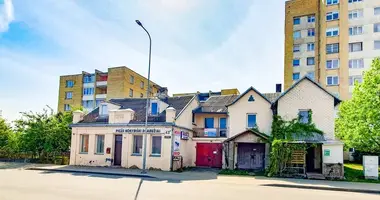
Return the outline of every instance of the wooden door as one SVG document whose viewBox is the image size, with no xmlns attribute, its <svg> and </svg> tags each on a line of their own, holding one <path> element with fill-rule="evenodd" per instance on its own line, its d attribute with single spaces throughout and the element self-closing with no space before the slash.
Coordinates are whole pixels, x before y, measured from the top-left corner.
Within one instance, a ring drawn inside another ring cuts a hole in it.
<svg viewBox="0 0 380 200">
<path fill-rule="evenodd" d="M 115 166 L 119 166 L 121 165 L 122 151 L 122 135 L 115 135 L 115 143 L 114 160 L 114 164 Z"/>
<path fill-rule="evenodd" d="M 263 170 L 264 168 L 265 147 L 265 144 L 253 143 L 239 143 L 238 146 L 238 157 L 237 161 L 238 167 L 239 169 L 254 170 Z"/>
</svg>

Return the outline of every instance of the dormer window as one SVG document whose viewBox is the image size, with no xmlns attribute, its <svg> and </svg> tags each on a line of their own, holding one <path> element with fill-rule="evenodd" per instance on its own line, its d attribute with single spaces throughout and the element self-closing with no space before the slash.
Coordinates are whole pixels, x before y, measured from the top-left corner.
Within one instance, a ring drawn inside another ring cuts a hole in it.
<svg viewBox="0 0 380 200">
<path fill-rule="evenodd" d="M 158 115 L 158 103 L 156 102 L 152 102 L 151 105 L 151 115 Z"/>
<path fill-rule="evenodd" d="M 101 105 L 100 110 L 100 115 L 108 115 L 108 108 L 106 104 L 102 104 L 104 105 Z"/>
</svg>

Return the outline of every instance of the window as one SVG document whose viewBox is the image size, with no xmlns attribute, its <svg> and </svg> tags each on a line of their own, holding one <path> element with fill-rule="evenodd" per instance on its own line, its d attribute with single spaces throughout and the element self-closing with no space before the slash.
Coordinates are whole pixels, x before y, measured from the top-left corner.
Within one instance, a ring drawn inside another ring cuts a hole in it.
<svg viewBox="0 0 380 200">
<path fill-rule="evenodd" d="M 340 3 L 339 2 L 339 0 L 327 0 L 326 3 L 328 5 L 332 5 Z"/>
<path fill-rule="evenodd" d="M 332 44 L 327 44 L 326 46 L 326 50 L 327 54 L 330 54 L 339 53 L 339 43 L 336 43 Z"/>
<path fill-rule="evenodd" d="M 293 52 L 300 52 L 300 45 L 296 44 L 294 45 L 293 46 Z"/>
<path fill-rule="evenodd" d="M 357 75 L 355 76 L 349 76 L 349 85 L 352 86 L 353 86 L 355 82 L 362 83 L 362 76 L 361 75 Z"/>
<path fill-rule="evenodd" d="M 326 29 L 326 36 L 329 37 L 338 36 L 339 34 L 339 27 L 332 27 L 334 28 L 330 28 Z"/>
<path fill-rule="evenodd" d="M 104 154 L 104 140 L 105 136 L 103 135 L 96 135 L 96 151 L 95 149 L 96 154 Z"/>
<path fill-rule="evenodd" d="M 293 59 L 293 66 L 295 67 L 300 65 L 300 59 Z"/>
<path fill-rule="evenodd" d="M 161 151 L 162 137 L 160 136 L 152 136 L 152 150 L 151 154 L 154 155 L 161 155 Z"/>
<path fill-rule="evenodd" d="M 140 93 L 140 98 L 143 98 L 144 94 L 143 96 L 143 93 Z"/>
<path fill-rule="evenodd" d="M 307 46 L 307 51 L 314 51 L 315 49 L 315 44 L 313 43 L 308 43 Z"/>
<path fill-rule="evenodd" d="M 380 7 L 375 7 L 374 10 L 374 15 L 380 15 Z"/>
<path fill-rule="evenodd" d="M 205 127 L 206 128 L 214 128 L 214 118 L 205 118 L 205 125 L 204 123 Z"/>
<path fill-rule="evenodd" d="M 307 60 L 307 65 L 315 65 L 315 61 L 314 57 L 308 57 Z"/>
<path fill-rule="evenodd" d="M 294 17 L 293 20 L 293 24 L 296 25 L 300 24 L 300 20 L 301 22 L 300 17 Z"/>
<path fill-rule="evenodd" d="M 88 153 L 89 137 L 89 135 L 81 135 L 81 147 L 80 152 L 83 153 Z"/>
<path fill-rule="evenodd" d="M 83 107 L 86 108 L 93 108 L 93 102 L 95 101 L 91 100 L 84 100 L 82 103 Z"/>
<path fill-rule="evenodd" d="M 363 0 L 348 0 L 349 3 L 361 2 Z"/>
<path fill-rule="evenodd" d="M 339 19 L 339 12 L 337 11 L 332 11 L 334 12 L 330 12 L 326 13 L 326 21 L 330 21 Z"/>
<path fill-rule="evenodd" d="M 376 23 L 375 25 L 374 23 L 374 32 L 380 32 L 380 23 Z"/>
<path fill-rule="evenodd" d="M 71 109 L 70 105 L 68 104 L 64 104 L 64 111 L 70 111 Z"/>
<path fill-rule="evenodd" d="M 95 76 L 93 75 L 85 75 L 83 78 L 83 82 L 86 83 L 93 83 L 95 79 Z"/>
<path fill-rule="evenodd" d="M 308 72 L 306 76 L 307 76 L 311 79 L 314 80 L 315 76 L 315 72 L 314 71 L 312 72 Z"/>
<path fill-rule="evenodd" d="M 72 99 L 72 94 L 73 96 L 72 92 L 65 92 L 65 98 L 68 99 Z"/>
<path fill-rule="evenodd" d="M 308 36 L 311 37 L 315 36 L 315 29 L 313 28 L 309 28 L 308 31 Z"/>
<path fill-rule="evenodd" d="M 94 88 L 84 88 L 83 91 L 83 95 L 93 95 L 94 93 Z"/>
<path fill-rule="evenodd" d="M 297 39 L 301 38 L 301 31 L 294 31 L 293 34 L 293 39 Z"/>
<path fill-rule="evenodd" d="M 70 80 L 67 80 L 66 83 L 66 88 L 72 88 L 74 85 L 74 81 Z"/>
<path fill-rule="evenodd" d="M 349 19 L 355 19 L 359 18 L 363 16 L 363 10 L 353 10 L 349 11 L 349 17 L 348 15 Z"/>
<path fill-rule="evenodd" d="M 339 68 L 339 63 L 340 65 L 339 59 L 330 59 L 332 60 L 327 60 L 326 63 L 326 69 L 335 69 Z"/>
<path fill-rule="evenodd" d="M 103 104 L 102 106 L 101 104 L 101 111 L 100 115 L 108 115 L 108 108 L 107 104 Z"/>
<path fill-rule="evenodd" d="M 140 154 L 138 155 L 142 154 L 142 150 L 143 136 L 139 135 L 134 135 L 133 138 L 133 154 Z"/>
<path fill-rule="evenodd" d="M 364 68 L 364 60 L 362 59 L 353 59 L 349 60 L 349 68 L 351 69 L 355 69 Z"/>
<path fill-rule="evenodd" d="M 326 80 L 327 78 L 327 85 L 331 85 L 329 86 L 334 85 L 338 85 L 339 83 L 339 77 L 337 76 L 327 76 Z"/>
<path fill-rule="evenodd" d="M 130 75 L 130 84 L 134 84 L 134 76 Z"/>
<path fill-rule="evenodd" d="M 256 114 L 248 114 L 247 117 L 247 128 L 255 128 L 256 126 Z"/>
<path fill-rule="evenodd" d="M 378 41 L 374 41 L 374 49 L 376 50 L 380 50 L 380 40 L 376 40 Z"/>
<path fill-rule="evenodd" d="M 133 89 L 130 89 L 129 92 L 129 97 L 133 97 Z"/>
<path fill-rule="evenodd" d="M 349 34 L 350 36 L 357 35 L 361 35 L 363 32 L 363 27 L 361 26 L 353 26 L 355 27 L 350 27 L 349 30 Z"/>
<path fill-rule="evenodd" d="M 151 105 L 151 115 L 158 115 L 158 103 L 156 102 L 152 102 Z"/>
<path fill-rule="evenodd" d="M 300 73 L 293 73 L 293 80 L 299 80 L 300 76 Z"/>
<path fill-rule="evenodd" d="M 354 43 L 349 43 L 349 52 L 355 52 L 362 51 L 363 49 L 363 43 L 361 42 L 358 42 Z"/>
<path fill-rule="evenodd" d="M 140 88 L 142 88 L 143 90 L 144 86 L 144 82 L 142 80 L 140 83 Z"/>
<path fill-rule="evenodd" d="M 309 112 L 309 110 L 300 110 L 298 116 L 299 114 L 299 122 L 305 124 L 310 123 Z"/>
<path fill-rule="evenodd" d="M 220 118 L 219 121 L 219 128 L 222 129 L 226 129 L 227 128 L 226 119 L 227 118 Z"/>
<path fill-rule="evenodd" d="M 308 18 L 308 23 L 314 23 L 315 21 L 315 15 L 309 15 Z"/>
</svg>

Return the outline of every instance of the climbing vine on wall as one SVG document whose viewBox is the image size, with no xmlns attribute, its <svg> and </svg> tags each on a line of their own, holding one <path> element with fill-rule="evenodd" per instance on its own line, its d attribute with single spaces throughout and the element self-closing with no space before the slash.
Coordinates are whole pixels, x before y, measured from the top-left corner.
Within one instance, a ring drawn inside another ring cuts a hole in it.
<svg viewBox="0 0 380 200">
<path fill-rule="evenodd" d="M 273 116 L 272 127 L 272 134 L 270 139 L 271 145 L 270 161 L 270 165 L 267 171 L 267 176 L 282 176 L 287 169 L 292 158 L 294 152 L 299 151 L 306 152 L 308 146 L 304 143 L 295 143 L 294 139 L 301 137 L 307 137 L 313 135 L 314 133 L 319 134 L 324 134 L 321 130 L 317 129 L 314 123 L 312 123 L 312 111 L 310 110 L 308 115 L 309 119 L 308 123 L 301 123 L 298 118 L 288 121 L 287 121 L 276 115 Z"/>
</svg>

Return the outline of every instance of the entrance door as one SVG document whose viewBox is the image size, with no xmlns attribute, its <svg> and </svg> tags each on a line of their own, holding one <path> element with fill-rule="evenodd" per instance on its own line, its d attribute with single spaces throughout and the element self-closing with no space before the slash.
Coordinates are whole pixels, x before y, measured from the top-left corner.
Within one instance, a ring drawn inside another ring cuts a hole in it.
<svg viewBox="0 0 380 200">
<path fill-rule="evenodd" d="M 121 165 L 122 151 L 122 135 L 115 135 L 115 145 L 114 160 L 114 164 L 115 166 L 119 166 Z"/>
<path fill-rule="evenodd" d="M 223 145 L 220 143 L 197 143 L 196 154 L 196 166 L 219 168 L 223 167 L 222 166 L 222 153 Z"/>
<path fill-rule="evenodd" d="M 306 160 L 306 172 L 314 172 L 321 173 L 322 171 L 322 150 L 321 145 L 317 145 L 316 147 L 309 145 L 307 149 Z"/>
<path fill-rule="evenodd" d="M 236 166 L 240 169 L 253 170 L 264 170 L 264 166 L 265 148 L 265 144 L 255 143 L 239 143 L 238 146 L 238 155 L 237 162 L 238 166 Z"/>
</svg>

